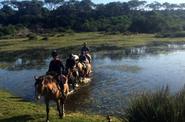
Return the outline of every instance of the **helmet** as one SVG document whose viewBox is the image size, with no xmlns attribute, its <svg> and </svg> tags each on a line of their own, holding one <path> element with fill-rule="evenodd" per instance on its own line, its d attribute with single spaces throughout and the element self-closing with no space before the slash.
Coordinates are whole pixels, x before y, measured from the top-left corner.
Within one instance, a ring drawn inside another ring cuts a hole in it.
<svg viewBox="0 0 185 122">
<path fill-rule="evenodd" d="M 73 53 L 72 53 L 68 56 L 73 57 Z"/>
<path fill-rule="evenodd" d="M 84 42 L 83 45 L 86 46 L 87 44 L 87 42 Z"/>
<path fill-rule="evenodd" d="M 52 57 L 56 57 L 58 54 L 56 50 L 52 51 L 52 55 L 51 53 Z"/>
</svg>

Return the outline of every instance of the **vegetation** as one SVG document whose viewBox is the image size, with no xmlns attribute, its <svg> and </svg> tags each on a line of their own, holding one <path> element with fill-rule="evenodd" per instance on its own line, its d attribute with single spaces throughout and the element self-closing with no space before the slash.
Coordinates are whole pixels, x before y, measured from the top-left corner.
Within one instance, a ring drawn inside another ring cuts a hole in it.
<svg viewBox="0 0 185 122">
<path fill-rule="evenodd" d="M 38 0 L 24 1 L 13 0 L 8 1 L 4 1 L 0 3 L 0 36 L 12 34 L 15 35 L 21 31 L 21 30 L 26 28 L 30 31 L 35 33 L 58 32 L 74 32 L 72 31 L 81 32 L 93 32 L 100 31 L 111 32 L 115 32 L 148 33 L 172 32 L 185 30 L 185 4 L 171 4 L 166 2 L 162 4 L 158 2 L 148 3 L 142 0 L 131 0 L 127 2 L 113 2 L 105 4 L 95 4 L 90 0 L 80 0 L 82 1 L 74 0 L 43 0 L 45 1 Z"/>
<path fill-rule="evenodd" d="M 45 110 L 45 106 L 42 104 L 43 105 L 33 103 L 23 100 L 8 93 L 3 91 L 0 91 L 0 110 L 1 108 L 0 115 L 0 122 L 27 122 L 25 121 L 34 122 L 41 122 L 45 121 L 46 114 Z M 106 117 L 97 115 L 89 115 L 81 113 L 67 113 L 63 120 L 59 119 L 57 112 L 55 108 L 56 106 L 55 107 L 51 107 L 50 116 L 50 120 L 56 122 L 105 122 L 107 121 Z M 111 117 L 113 120 L 113 122 L 120 122 L 121 120 Z"/>
<path fill-rule="evenodd" d="M 7 57 L 7 53 L 14 53 L 14 57 L 16 57 L 16 52 L 22 53 L 26 51 L 35 52 L 38 50 L 62 49 L 67 49 L 73 48 L 73 51 L 80 50 L 78 49 L 82 46 L 83 42 L 87 42 L 93 52 L 94 50 L 109 49 L 114 49 L 127 48 L 137 46 L 146 45 L 156 43 L 177 42 L 175 43 L 181 42 L 185 42 L 185 38 L 156 38 L 155 35 L 151 34 L 141 34 L 127 35 L 119 33 L 118 34 L 104 33 L 91 32 L 85 33 L 72 33 L 74 34 L 68 33 L 62 33 L 54 34 L 47 36 L 46 35 L 42 36 L 37 36 L 33 34 L 34 39 L 36 36 L 36 39 L 30 40 L 28 39 L 31 37 L 12 39 L 4 39 L 0 40 L 0 53 L 2 57 L 0 58 L 5 58 Z M 44 38 L 47 37 L 46 39 Z"/>
<path fill-rule="evenodd" d="M 172 122 L 184 122 L 185 120 L 184 111 L 185 113 L 185 89 L 181 90 L 181 91 L 174 95 L 171 95 L 168 88 L 164 88 L 155 93 L 145 93 L 142 95 L 133 99 L 131 103 L 126 112 L 126 117 L 129 122 Z"/>
<path fill-rule="evenodd" d="M 164 38 L 168 37 L 172 38 L 176 38 L 179 37 L 177 38 L 181 37 L 185 37 L 185 31 L 181 31 L 179 32 L 178 30 L 177 32 L 173 32 L 172 34 L 172 32 L 168 32 L 164 33 L 165 32 L 157 34 L 156 37 L 160 37 Z"/>
<path fill-rule="evenodd" d="M 113 2 L 106 4 L 95 4 L 89 0 L 83 0 L 79 1 L 75 0 L 47 0 L 41 1 L 37 0 L 25 1 L 8 0 L 0 3 L 0 53 L 3 59 L 7 59 L 7 53 L 17 52 L 32 51 L 37 49 L 46 50 L 51 49 L 77 47 L 85 40 L 92 49 L 113 48 L 124 48 L 149 44 L 155 42 L 185 42 L 185 15 L 185 4 L 175 4 L 154 2 L 149 4 L 145 1 L 133 0 L 126 2 Z M 174 95 L 170 95 L 168 89 L 162 89 L 156 93 L 146 94 L 146 93 L 133 100 L 126 112 L 125 118 L 130 122 L 185 122 L 185 89 Z M 45 106 L 29 102 L 13 96 L 6 92 L 0 91 L 0 122 L 13 121 L 45 121 Z M 85 115 L 81 113 L 69 113 L 62 121 L 71 122 L 89 122 L 106 121 L 105 117 L 93 115 Z M 51 121 L 60 121 L 57 117 L 57 113 L 53 107 L 51 110 Z M 11 39 L 9 38 L 19 37 L 21 38 Z M 139 33 L 149 33 L 147 34 L 137 34 Z M 114 122 L 119 120 L 114 118 Z M 157 36 L 153 34 L 157 32 Z M 6 65 L 2 63 L 2 67 Z M 179 37 L 177 38 L 172 38 L 170 37 Z"/>
</svg>

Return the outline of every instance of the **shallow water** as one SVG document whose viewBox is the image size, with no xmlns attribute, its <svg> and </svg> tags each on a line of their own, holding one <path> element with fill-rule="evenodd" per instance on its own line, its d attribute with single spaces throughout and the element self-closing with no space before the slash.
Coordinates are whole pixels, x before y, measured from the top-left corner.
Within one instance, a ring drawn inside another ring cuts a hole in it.
<svg viewBox="0 0 185 122">
<path fill-rule="evenodd" d="M 132 48 L 123 50 L 100 51 L 93 54 L 93 73 L 92 82 L 86 86 L 83 87 L 73 95 L 69 97 L 65 108 L 69 111 L 77 111 L 92 112 L 104 114 L 108 114 L 121 115 L 128 104 L 128 100 L 134 95 L 140 92 L 147 91 L 155 91 L 164 86 L 168 85 L 173 94 L 184 86 L 185 82 L 185 45 L 179 45 L 167 44 L 167 45 Z M 33 76 L 36 75 L 38 76 L 46 73 L 50 58 L 45 58 L 39 59 L 39 56 L 32 58 L 30 54 L 30 58 L 20 57 L 15 60 L 10 62 L 4 61 L 0 61 L 0 89 L 5 89 L 11 92 L 16 95 L 28 100 L 34 100 L 34 89 L 33 85 L 35 81 L 34 82 Z"/>
</svg>

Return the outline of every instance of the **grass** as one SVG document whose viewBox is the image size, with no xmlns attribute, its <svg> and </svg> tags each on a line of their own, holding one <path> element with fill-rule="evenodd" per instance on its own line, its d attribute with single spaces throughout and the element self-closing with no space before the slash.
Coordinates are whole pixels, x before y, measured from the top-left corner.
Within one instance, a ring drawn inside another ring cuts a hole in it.
<svg viewBox="0 0 185 122">
<path fill-rule="evenodd" d="M 185 89 L 182 89 L 181 91 L 174 95 L 171 95 L 168 88 L 162 88 L 162 89 L 154 93 L 145 93 L 138 97 L 132 100 L 131 104 L 130 105 L 126 111 L 126 115 L 125 116 L 129 122 L 185 122 Z"/>
<path fill-rule="evenodd" d="M 26 101 L 18 97 L 16 97 L 7 92 L 3 91 L 0 91 L 0 122 L 28 122 L 26 121 L 33 122 L 41 122 L 45 121 L 46 114 L 45 111 L 45 106 L 42 104 L 30 103 L 32 102 Z M 107 122 L 106 117 L 98 115 L 89 115 L 81 113 L 67 113 L 65 118 L 63 119 L 59 119 L 58 116 L 57 112 L 55 108 L 56 106 L 54 107 L 50 107 L 50 120 L 54 122 L 95 122 Z M 113 117 L 112 116 L 113 122 L 118 122 L 122 121 Z"/>
<path fill-rule="evenodd" d="M 168 37 L 175 38 L 185 37 L 185 31 L 178 31 L 176 32 L 172 32 L 160 33 L 156 35 L 156 37 L 160 37 L 164 38 Z"/>
<path fill-rule="evenodd" d="M 67 47 L 81 46 L 83 42 L 87 42 L 89 46 L 99 48 L 108 46 L 109 48 L 114 47 L 126 48 L 141 45 L 145 45 L 154 42 L 162 42 L 160 43 L 167 42 L 185 42 L 185 38 L 156 38 L 155 35 L 151 34 L 147 34 L 127 35 L 119 34 L 111 35 L 94 32 L 91 32 L 87 33 L 79 33 L 67 34 L 63 34 L 60 36 L 61 34 L 57 34 L 53 36 L 47 37 L 47 40 L 43 40 L 43 37 L 38 37 L 38 39 L 36 40 L 29 40 L 28 38 L 12 39 L 6 39 L 0 40 L 0 53 L 6 52 L 23 51 L 35 49 L 47 49 L 45 50 L 52 49 L 57 49 Z"/>
</svg>

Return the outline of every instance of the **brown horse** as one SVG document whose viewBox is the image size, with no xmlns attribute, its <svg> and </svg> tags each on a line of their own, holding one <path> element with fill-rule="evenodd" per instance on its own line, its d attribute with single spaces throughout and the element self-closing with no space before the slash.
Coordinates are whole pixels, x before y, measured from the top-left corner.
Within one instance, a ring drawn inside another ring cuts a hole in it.
<svg viewBox="0 0 185 122">
<path fill-rule="evenodd" d="M 40 99 L 41 96 L 43 96 L 45 101 L 46 106 L 46 110 L 47 114 L 46 121 L 49 122 L 49 102 L 50 100 L 54 100 L 57 104 L 57 109 L 59 113 L 59 117 L 62 118 L 63 118 L 64 114 L 64 103 L 66 99 L 67 95 L 69 91 L 68 82 L 67 84 L 68 80 L 67 77 L 63 75 L 59 76 L 60 80 L 62 81 L 62 85 L 60 85 L 54 77 L 50 75 L 45 75 L 38 77 L 34 77 L 36 81 L 35 84 L 35 97 L 38 99 L 36 100 Z"/>
</svg>

